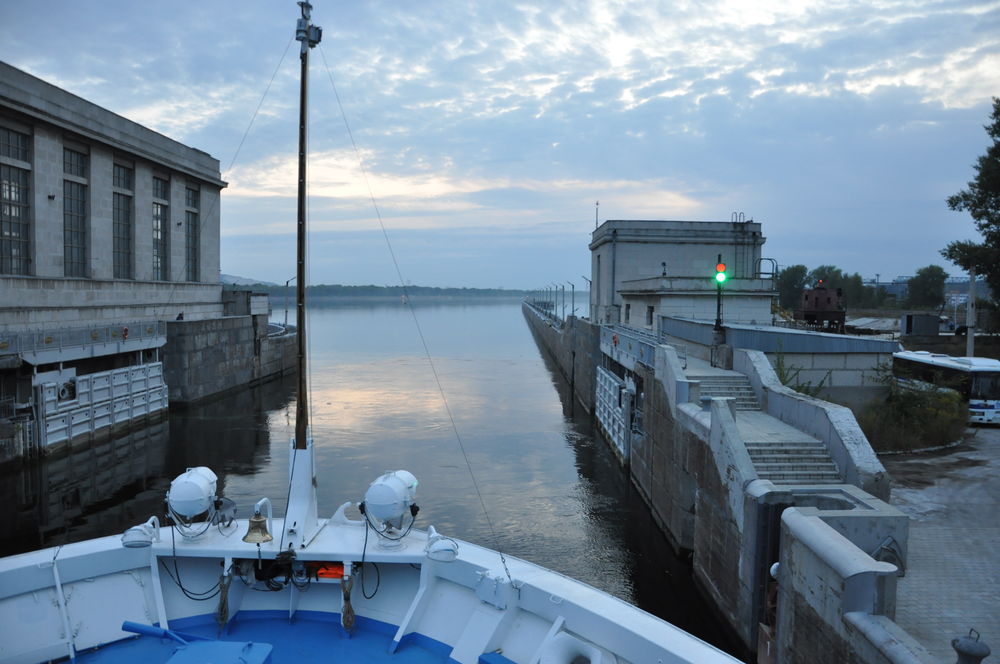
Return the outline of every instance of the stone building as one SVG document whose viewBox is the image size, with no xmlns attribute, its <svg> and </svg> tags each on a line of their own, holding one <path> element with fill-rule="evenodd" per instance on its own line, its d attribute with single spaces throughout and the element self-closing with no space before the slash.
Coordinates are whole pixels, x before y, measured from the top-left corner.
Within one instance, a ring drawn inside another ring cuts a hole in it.
<svg viewBox="0 0 1000 664">
<path fill-rule="evenodd" d="M 218 160 L 199 150 L 184 145 L 0 61 L 0 329 L 8 331 L 175 318 L 182 312 L 185 319 L 219 317 L 223 312 L 219 274 L 219 233 L 221 177 Z"/>
<path fill-rule="evenodd" d="M 764 240 L 760 224 L 751 221 L 717 222 L 646 220 L 607 220 L 593 232 L 590 247 L 592 258 L 591 311 L 595 323 L 618 323 L 654 331 L 660 316 L 715 320 L 717 299 L 716 266 L 720 259 L 726 266 L 727 280 L 723 287 L 725 322 L 770 323 L 771 303 L 774 296 L 772 262 L 760 255 Z"/>
<path fill-rule="evenodd" d="M 287 338 L 269 330 L 267 297 L 225 292 L 220 282 L 220 193 L 225 186 L 217 160 L 0 61 L 0 460 L 28 454 L 163 412 L 169 401 L 191 402 L 286 370 Z"/>
</svg>

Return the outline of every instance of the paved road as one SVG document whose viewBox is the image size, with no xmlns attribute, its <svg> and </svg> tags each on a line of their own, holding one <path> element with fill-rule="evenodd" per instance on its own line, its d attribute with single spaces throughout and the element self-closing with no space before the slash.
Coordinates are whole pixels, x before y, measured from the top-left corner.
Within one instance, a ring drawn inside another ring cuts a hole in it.
<svg viewBox="0 0 1000 664">
<path fill-rule="evenodd" d="M 935 453 L 883 457 L 882 461 L 893 478 L 892 503 L 911 517 L 907 573 L 898 584 L 896 622 L 944 662 L 955 662 L 956 655 L 950 644 L 951 639 L 968 633 L 970 628 L 977 630 L 994 653 L 985 662 L 1000 661 L 1000 496 L 1000 428 L 970 428 L 967 442 L 955 448 Z"/>
</svg>

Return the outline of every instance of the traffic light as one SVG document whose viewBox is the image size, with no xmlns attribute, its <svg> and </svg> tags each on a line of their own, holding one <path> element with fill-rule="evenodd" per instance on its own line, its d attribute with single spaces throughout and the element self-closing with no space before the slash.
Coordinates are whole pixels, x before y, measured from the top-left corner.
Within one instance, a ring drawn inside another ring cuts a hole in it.
<svg viewBox="0 0 1000 664">
<path fill-rule="evenodd" d="M 727 279 L 726 268 L 726 264 L 721 261 L 717 263 L 716 268 L 715 280 L 720 284 L 724 283 Z"/>
</svg>

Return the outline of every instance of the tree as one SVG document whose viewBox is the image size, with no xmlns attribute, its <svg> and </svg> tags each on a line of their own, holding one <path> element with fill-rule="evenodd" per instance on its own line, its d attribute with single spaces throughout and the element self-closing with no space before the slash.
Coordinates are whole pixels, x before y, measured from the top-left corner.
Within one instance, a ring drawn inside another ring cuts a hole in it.
<svg viewBox="0 0 1000 664">
<path fill-rule="evenodd" d="M 970 241 L 954 241 L 941 251 L 944 257 L 968 271 L 984 275 L 993 295 L 1000 294 L 1000 98 L 993 98 L 992 123 L 984 127 L 992 142 L 984 155 L 980 156 L 974 166 L 975 178 L 969 182 L 967 188 L 948 198 L 947 203 L 949 208 L 956 211 L 968 211 L 973 218 L 976 228 L 983 237 L 982 243 Z"/>
<path fill-rule="evenodd" d="M 780 305 L 785 309 L 794 310 L 798 306 L 802 296 L 802 292 L 805 286 L 808 272 L 808 268 L 804 265 L 794 265 L 782 269 L 778 274 L 777 281 Z"/>
<path fill-rule="evenodd" d="M 941 266 L 930 265 L 923 268 L 918 269 L 914 277 L 908 279 L 908 290 L 907 301 L 910 306 L 920 306 L 937 307 L 942 305 L 944 301 L 944 284 L 948 275 Z"/>
<path fill-rule="evenodd" d="M 834 289 L 842 287 L 845 280 L 845 275 L 843 271 L 832 265 L 821 265 L 810 272 L 807 279 L 808 286 L 811 288 L 817 286 L 821 280 L 825 287 Z"/>
</svg>

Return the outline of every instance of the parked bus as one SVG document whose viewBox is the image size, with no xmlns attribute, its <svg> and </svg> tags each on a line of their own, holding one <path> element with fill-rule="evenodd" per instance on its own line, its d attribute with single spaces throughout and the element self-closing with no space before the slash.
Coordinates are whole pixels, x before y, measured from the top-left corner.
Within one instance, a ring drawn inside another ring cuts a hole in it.
<svg viewBox="0 0 1000 664">
<path fill-rule="evenodd" d="M 955 357 L 923 351 L 901 351 L 893 354 L 893 375 L 900 380 L 916 380 L 942 388 L 949 388 L 957 391 L 969 402 L 970 421 L 976 423 L 1000 423 L 1000 360 L 978 357 Z"/>
</svg>

